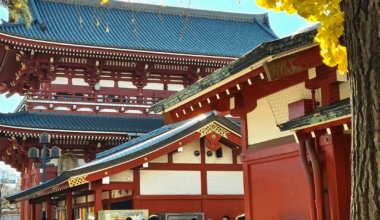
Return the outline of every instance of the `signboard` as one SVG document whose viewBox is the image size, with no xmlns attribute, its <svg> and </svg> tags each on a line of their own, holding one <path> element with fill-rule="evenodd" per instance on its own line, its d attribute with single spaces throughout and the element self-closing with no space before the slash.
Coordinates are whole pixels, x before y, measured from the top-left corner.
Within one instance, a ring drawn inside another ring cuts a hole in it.
<svg viewBox="0 0 380 220">
<path fill-rule="evenodd" d="M 204 220 L 204 213 L 159 213 L 158 216 L 160 220 L 196 220 Z"/>
<path fill-rule="evenodd" d="M 133 219 L 131 220 L 141 220 L 145 219 L 145 220 L 149 218 L 149 214 L 147 209 L 143 209 L 145 210 L 102 210 L 98 212 L 99 220 L 125 220 L 129 217 Z"/>
</svg>

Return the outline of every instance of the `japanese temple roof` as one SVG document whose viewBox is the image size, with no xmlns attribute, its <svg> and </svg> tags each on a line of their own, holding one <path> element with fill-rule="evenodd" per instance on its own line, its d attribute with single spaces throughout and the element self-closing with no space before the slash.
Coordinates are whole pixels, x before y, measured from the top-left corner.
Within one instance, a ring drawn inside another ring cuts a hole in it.
<svg viewBox="0 0 380 220">
<path fill-rule="evenodd" d="M 0 32 L 7 34 L 39 41 L 110 48 L 149 51 L 169 53 L 227 57 L 239 57 L 261 43 L 279 38 L 270 27 L 268 13 L 258 14 L 247 14 L 227 12 L 193 9 L 189 9 L 189 23 L 184 31 L 187 9 L 176 7 L 162 7 L 147 4 L 133 3 L 134 16 L 137 26 L 138 40 L 134 31 L 135 27 L 132 21 L 131 3 L 114 0 L 110 0 L 109 23 L 108 21 L 109 33 L 106 32 L 107 22 L 107 5 L 97 11 L 97 15 L 100 21 L 100 26 L 96 25 L 96 19 L 92 23 L 95 1 L 89 0 L 77 0 L 78 10 L 83 22 L 80 27 L 75 5 L 72 0 L 30 0 L 29 5 L 35 19 L 29 30 L 23 23 L 9 23 L 4 21 L 0 26 Z M 41 31 L 40 26 L 43 21 L 46 25 L 46 31 Z M 184 29 L 183 38 L 180 38 Z M 100 0 L 97 1 L 100 7 Z M 139 48 L 139 40 L 141 45 Z"/>
<path fill-rule="evenodd" d="M 214 122 L 222 126 L 226 129 L 240 136 L 240 126 L 226 118 L 222 116 L 217 116 L 213 113 L 209 113 L 195 118 L 169 125 L 164 126 L 151 132 L 114 148 L 101 153 L 98 153 L 96 159 L 82 166 L 64 172 L 58 177 L 38 185 L 12 195 L 6 196 L 6 200 L 18 201 L 33 198 L 33 195 L 43 190 L 48 189 L 64 182 L 70 178 L 85 175 L 122 164 L 140 158 L 157 151 L 176 141 L 180 140 L 207 125 Z"/>
<path fill-rule="evenodd" d="M 164 120 L 160 117 L 132 116 L 101 115 L 91 114 L 81 114 L 59 113 L 33 112 L 23 111 L 25 112 L 11 113 L 6 114 L 0 113 L 0 126 L 6 127 L 19 128 L 31 130 L 48 130 L 55 131 L 53 130 L 66 131 L 74 131 L 112 133 L 147 133 L 165 125 Z"/>
<path fill-rule="evenodd" d="M 281 131 L 293 130 L 297 130 L 305 127 L 309 127 L 319 123 L 322 123 L 327 121 L 336 119 L 351 115 L 351 109 L 350 100 L 349 98 L 327 106 L 325 106 L 311 113 L 295 119 L 289 121 L 283 124 L 280 128 Z"/>
<path fill-rule="evenodd" d="M 253 65 L 261 66 L 265 60 L 276 55 L 286 53 L 304 46 L 310 45 L 314 43 L 314 38 L 317 32 L 315 25 L 314 29 L 308 30 L 295 35 L 263 43 L 256 47 L 254 45 L 250 45 L 255 48 L 243 56 L 219 70 L 205 77 L 189 86 L 181 91 L 152 106 L 152 110 L 157 113 L 169 108 L 196 95 L 204 90 L 209 89 L 213 86 L 219 83 L 228 82 L 228 78 L 233 77 L 233 75 L 237 74 Z"/>
</svg>

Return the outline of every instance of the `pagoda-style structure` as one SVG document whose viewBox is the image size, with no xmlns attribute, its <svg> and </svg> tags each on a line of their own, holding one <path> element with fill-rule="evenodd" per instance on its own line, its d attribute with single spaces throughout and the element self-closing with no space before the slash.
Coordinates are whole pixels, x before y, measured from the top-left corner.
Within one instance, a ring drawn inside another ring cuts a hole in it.
<svg viewBox="0 0 380 220">
<path fill-rule="evenodd" d="M 37 159 L 30 159 L 29 151 L 33 149 L 42 155 L 39 137 L 41 133 L 46 132 L 51 135 L 51 142 L 46 148 L 58 147 L 61 158 L 49 160 L 52 165 L 47 168 L 47 180 L 52 179 L 66 170 L 82 166 L 95 159 L 97 153 L 107 150 L 164 126 L 164 122 L 160 113 L 153 113 L 151 106 L 187 87 L 202 78 L 232 62 L 261 43 L 278 39 L 270 26 L 267 14 L 246 14 L 167 7 L 112 1 L 104 5 L 100 5 L 100 1 L 80 0 L 76 1 L 58 0 L 30 0 L 28 3 L 34 19 L 29 29 L 22 23 L 12 23 L 4 21 L 0 26 L 0 92 L 11 96 L 15 93 L 26 96 L 14 113 L 0 115 L 0 150 L 1 160 L 21 172 L 22 190 L 38 185 L 42 182 L 41 161 Z M 21 220 L 29 220 L 33 212 L 27 200 L 21 203 Z M 40 219 L 45 215 L 46 208 L 37 203 L 36 210 L 45 210 L 35 213 L 35 218 Z M 63 163 L 64 158 L 71 160 L 70 165 Z"/>
</svg>

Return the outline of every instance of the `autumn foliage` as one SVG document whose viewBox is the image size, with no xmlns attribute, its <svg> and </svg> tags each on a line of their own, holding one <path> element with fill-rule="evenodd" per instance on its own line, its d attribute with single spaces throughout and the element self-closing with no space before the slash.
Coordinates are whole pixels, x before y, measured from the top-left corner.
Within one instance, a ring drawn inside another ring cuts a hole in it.
<svg viewBox="0 0 380 220">
<path fill-rule="evenodd" d="M 338 65 L 338 69 L 341 74 L 347 71 L 347 54 L 346 47 L 341 45 L 339 39 L 342 35 L 344 30 L 343 26 L 344 18 L 344 12 L 341 11 L 340 4 L 341 0 L 257 0 L 258 5 L 267 9 L 272 9 L 277 12 L 281 11 L 285 11 L 289 14 L 297 13 L 297 14 L 311 22 L 319 22 L 322 24 L 318 29 L 318 33 L 315 38 L 316 42 L 320 43 L 321 51 L 321 55 L 324 59 L 325 64 L 331 67 Z"/>
</svg>

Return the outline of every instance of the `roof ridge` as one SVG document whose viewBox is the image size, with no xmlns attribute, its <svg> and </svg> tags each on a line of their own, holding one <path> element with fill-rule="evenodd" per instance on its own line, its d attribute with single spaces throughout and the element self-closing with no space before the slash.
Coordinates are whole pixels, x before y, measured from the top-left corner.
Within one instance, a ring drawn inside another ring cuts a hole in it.
<svg viewBox="0 0 380 220">
<path fill-rule="evenodd" d="M 158 5 L 143 3 L 130 3 L 125 1 L 115 0 L 109 0 L 109 7 L 111 8 L 125 10 L 131 10 L 131 5 L 136 12 L 148 12 L 164 14 L 185 16 L 185 12 L 189 11 L 189 17 L 197 17 L 211 19 L 227 20 L 231 20 L 241 22 L 249 22 L 253 23 L 257 20 L 264 25 L 268 25 L 266 23 L 268 12 L 258 14 L 248 13 L 231 12 L 212 10 L 190 8 L 190 9 L 184 7 L 185 11 L 180 8 L 181 7 L 171 6 L 161 7 Z M 95 6 L 96 1 L 90 0 L 76 0 L 77 5 L 91 6 Z M 39 0 L 41 1 L 57 3 L 69 4 L 73 4 L 73 0 Z M 102 0 L 98 0 L 98 7 L 100 7 L 100 1 Z"/>
</svg>

